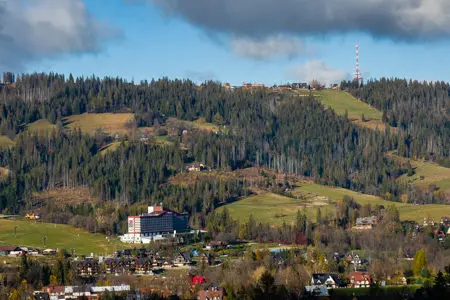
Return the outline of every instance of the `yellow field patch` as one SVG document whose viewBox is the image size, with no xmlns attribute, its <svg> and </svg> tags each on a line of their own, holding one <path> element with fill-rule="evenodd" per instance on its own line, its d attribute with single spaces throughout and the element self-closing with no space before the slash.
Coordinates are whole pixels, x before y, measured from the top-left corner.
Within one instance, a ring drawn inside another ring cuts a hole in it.
<svg viewBox="0 0 450 300">
<path fill-rule="evenodd" d="M 13 140 L 9 139 L 9 137 L 2 135 L 0 135 L 0 148 L 3 147 L 11 147 L 15 145 L 13 144 L 15 144 Z"/>
<path fill-rule="evenodd" d="M 45 119 L 42 119 L 29 124 L 28 125 L 26 130 L 35 133 L 36 133 L 39 135 L 46 135 L 51 132 L 56 128 L 56 126 Z"/>
<path fill-rule="evenodd" d="M 98 130 L 102 130 L 111 135 L 118 134 L 125 134 L 130 130 L 126 126 L 126 124 L 134 119 L 134 114 L 128 113 L 103 113 L 99 114 L 95 113 L 86 113 L 81 115 L 76 115 L 65 118 L 63 121 L 67 128 L 72 129 L 79 128 L 83 132 L 89 134 L 94 134 Z"/>
<path fill-rule="evenodd" d="M 9 170 L 9 169 L 1 167 L 0 168 L 0 178 L 4 178 L 8 177 L 10 171 Z"/>
</svg>

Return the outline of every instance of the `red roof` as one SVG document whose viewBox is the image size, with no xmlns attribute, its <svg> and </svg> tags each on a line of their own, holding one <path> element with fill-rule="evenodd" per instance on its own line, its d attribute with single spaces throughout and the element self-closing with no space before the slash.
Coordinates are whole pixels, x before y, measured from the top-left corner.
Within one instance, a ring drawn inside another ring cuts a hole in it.
<svg viewBox="0 0 450 300">
<path fill-rule="evenodd" d="M 202 284 L 206 282 L 206 278 L 201 276 L 194 276 L 192 279 L 192 283 L 193 285 Z"/>
<path fill-rule="evenodd" d="M 42 289 L 43 291 L 52 294 L 60 294 L 65 292 L 65 287 L 63 286 L 49 286 Z"/>
<path fill-rule="evenodd" d="M 0 246 L 0 251 L 13 251 L 17 249 L 18 248 L 20 247 L 14 246 Z"/>
<path fill-rule="evenodd" d="M 368 273 L 358 272 L 351 272 L 350 274 L 349 272 L 348 278 L 352 279 L 356 282 L 366 281 L 370 282 L 370 275 Z"/>
</svg>

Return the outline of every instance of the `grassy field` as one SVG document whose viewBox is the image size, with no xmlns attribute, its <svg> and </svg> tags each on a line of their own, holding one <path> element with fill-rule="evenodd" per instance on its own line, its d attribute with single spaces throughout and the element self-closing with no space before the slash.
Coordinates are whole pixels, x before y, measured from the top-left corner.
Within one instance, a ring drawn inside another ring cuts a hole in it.
<svg viewBox="0 0 450 300">
<path fill-rule="evenodd" d="M 416 206 L 408 204 L 387 201 L 375 196 L 363 194 L 340 188 L 327 187 L 312 183 L 304 183 L 292 192 L 296 199 L 275 194 L 269 193 L 264 193 L 254 196 L 248 197 L 230 204 L 226 206 L 234 218 L 241 221 L 247 221 L 251 213 L 256 221 L 279 225 L 284 222 L 291 223 L 295 220 L 296 212 L 304 209 L 308 216 L 314 220 L 318 207 L 320 207 L 323 215 L 334 211 L 335 207 L 334 203 L 346 195 L 352 197 L 361 205 L 371 204 L 373 206 L 382 205 L 386 207 L 390 205 L 395 205 L 399 210 L 401 220 L 412 220 L 421 223 L 424 217 L 430 217 L 436 221 L 445 215 L 450 215 L 450 205 L 432 205 Z M 221 206 L 219 210 L 224 209 Z"/>
<path fill-rule="evenodd" d="M 27 129 L 29 131 L 37 133 L 40 135 L 45 135 L 53 131 L 56 127 L 55 125 L 51 123 L 48 120 L 42 119 L 40 120 L 39 120 L 30 124 L 28 124 Z"/>
<path fill-rule="evenodd" d="M 382 112 L 355 98 L 346 92 L 333 90 L 320 90 L 313 93 L 325 106 L 334 110 L 338 114 L 343 116 L 347 110 L 349 119 L 359 125 L 373 129 L 377 128 L 384 130 L 386 126 L 381 122 Z M 362 121 L 362 117 L 363 113 L 365 118 L 365 122 Z"/>
<path fill-rule="evenodd" d="M 219 127 L 216 125 L 215 124 L 206 122 L 205 118 L 199 118 L 193 122 L 194 126 L 199 129 L 211 132 L 217 132 L 219 131 Z"/>
<path fill-rule="evenodd" d="M 134 118 L 134 115 L 130 113 L 119 113 L 115 114 L 111 113 L 104 113 L 100 114 L 90 113 L 86 113 L 81 115 L 74 115 L 64 119 L 63 122 L 68 129 L 80 128 L 82 132 L 92 134 L 99 129 L 103 129 L 106 133 L 111 134 L 116 134 L 114 133 L 122 134 L 127 133 L 126 123 Z"/>
<path fill-rule="evenodd" d="M 414 170 L 415 174 L 411 176 L 403 175 L 397 180 L 401 180 L 416 184 L 418 186 L 426 187 L 430 185 L 435 185 L 441 189 L 445 191 L 450 192 L 450 168 L 446 168 L 439 165 L 433 162 L 420 160 L 414 160 L 406 158 L 400 157 L 391 153 L 390 152 L 387 156 L 392 159 L 405 168 L 409 160 L 411 165 Z"/>
<path fill-rule="evenodd" d="M 113 152 L 118 149 L 118 148 L 121 144 L 121 142 L 113 142 L 105 146 L 101 149 L 100 150 L 100 154 L 103 155 L 107 154 L 109 152 Z"/>
<path fill-rule="evenodd" d="M 10 139 L 6 136 L 0 135 L 0 147 L 9 147 L 14 146 L 15 142 Z"/>
<path fill-rule="evenodd" d="M 46 247 L 56 249 L 56 248 L 69 250 L 73 248 L 76 254 L 83 254 L 88 255 L 92 252 L 99 255 L 112 254 L 115 249 L 120 249 L 124 247 L 118 240 L 112 238 L 109 242 L 103 235 L 97 234 L 91 234 L 80 229 L 76 229 L 66 225 L 53 224 L 27 221 L 5 220 L 0 220 L 0 245 L 14 245 L 38 248 L 43 248 L 43 236 L 46 236 Z M 17 226 L 16 231 L 16 239 L 14 235 L 14 227 Z"/>
<path fill-rule="evenodd" d="M 309 200 L 295 199 L 271 193 L 262 193 L 262 194 L 251 196 L 235 202 L 226 206 L 233 218 L 243 222 L 248 220 L 251 213 L 257 222 L 270 223 L 276 225 L 280 225 L 284 222 L 291 225 L 295 220 L 298 209 L 302 210 L 304 209 L 309 218 L 314 218 L 317 207 L 321 207 L 322 214 L 326 214 L 334 210 L 334 206 L 329 202 L 322 200 L 315 202 Z M 219 210 L 223 210 L 223 206 L 217 209 Z"/>
<path fill-rule="evenodd" d="M 88 203 L 92 204 L 98 201 L 94 196 L 92 196 L 87 186 L 79 186 L 75 188 L 56 188 L 34 193 L 32 199 L 34 203 L 47 203 L 51 202 L 55 205 L 60 207 L 64 207 L 68 205 L 79 205 L 83 203 Z"/>
</svg>

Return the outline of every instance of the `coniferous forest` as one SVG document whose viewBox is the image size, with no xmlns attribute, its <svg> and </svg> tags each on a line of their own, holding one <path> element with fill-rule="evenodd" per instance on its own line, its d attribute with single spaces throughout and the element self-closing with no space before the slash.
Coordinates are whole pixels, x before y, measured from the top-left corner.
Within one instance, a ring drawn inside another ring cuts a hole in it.
<svg viewBox="0 0 450 300">
<path fill-rule="evenodd" d="M 395 202 L 407 188 L 394 180 L 407 171 L 388 159 L 384 154 L 396 150 L 403 157 L 425 157 L 447 165 L 450 153 L 449 85 L 441 83 L 423 83 L 384 79 L 368 83 L 361 87 L 343 81 L 341 88 L 345 89 L 383 112 L 383 121 L 389 125 L 385 131 L 367 129 L 356 125 L 344 116 L 339 116 L 332 110 L 326 109 L 312 96 L 301 97 L 289 92 L 275 92 L 268 90 L 229 90 L 214 82 L 207 82 L 199 86 L 190 81 L 171 80 L 164 78 L 157 81 L 134 83 L 118 78 L 76 78 L 55 74 L 31 74 L 17 76 L 15 84 L 0 86 L 0 134 L 15 140 L 15 146 L 0 148 L 0 166 L 10 169 L 9 176 L 0 182 L 0 212 L 19 213 L 29 207 L 33 193 L 57 187 L 88 186 L 92 194 L 102 201 L 127 205 L 139 203 L 162 202 L 169 207 L 204 217 L 220 204 L 232 201 L 248 193 L 245 182 L 237 178 L 204 180 L 193 185 L 179 186 L 170 184 L 169 178 L 184 171 L 186 165 L 192 162 L 200 162 L 212 169 L 230 171 L 251 166 L 258 166 L 279 172 L 308 177 L 322 184 L 341 187 L 376 195 L 389 193 Z M 135 127 L 157 126 L 165 124 L 169 118 L 191 121 L 201 118 L 218 125 L 220 130 L 216 132 L 192 130 L 187 139 L 182 136 L 172 145 L 156 145 L 129 138 L 116 149 L 103 155 L 99 150 L 112 141 L 112 137 L 104 134 L 87 135 L 76 129 L 68 131 L 64 126 L 65 117 L 86 113 L 135 113 Z M 42 118 L 56 125 L 53 131 L 44 135 L 26 131 L 27 125 Z M 392 134 L 390 127 L 399 128 L 398 134 Z"/>
</svg>

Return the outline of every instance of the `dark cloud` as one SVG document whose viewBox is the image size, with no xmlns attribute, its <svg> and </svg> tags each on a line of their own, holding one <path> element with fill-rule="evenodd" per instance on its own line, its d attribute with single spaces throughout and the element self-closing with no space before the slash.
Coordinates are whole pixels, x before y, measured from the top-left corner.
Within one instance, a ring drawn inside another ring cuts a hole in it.
<svg viewBox="0 0 450 300">
<path fill-rule="evenodd" d="M 31 0 L 20 1 L 16 0 L 2 0 L 0 4 L 0 70 L 22 71 L 28 63 L 42 59 L 53 58 L 66 54 L 94 53 L 100 51 L 104 41 L 122 35 L 119 31 L 95 19 L 87 10 L 85 4 L 82 0 L 41 0 L 37 1 Z"/>
<path fill-rule="evenodd" d="M 445 38 L 450 36 L 450 1 L 445 0 L 282 0 L 147 0 L 161 8 L 169 15 L 181 17 L 198 26 L 213 31 L 253 37 L 263 37 L 281 33 L 300 35 L 323 35 L 336 33 L 365 32 L 373 36 L 407 41 L 430 40 Z"/>
</svg>

